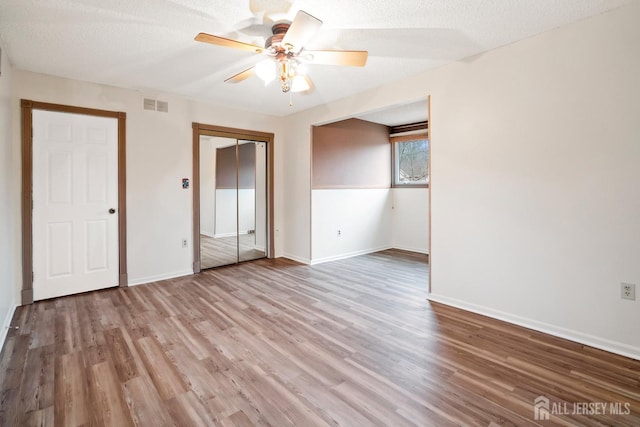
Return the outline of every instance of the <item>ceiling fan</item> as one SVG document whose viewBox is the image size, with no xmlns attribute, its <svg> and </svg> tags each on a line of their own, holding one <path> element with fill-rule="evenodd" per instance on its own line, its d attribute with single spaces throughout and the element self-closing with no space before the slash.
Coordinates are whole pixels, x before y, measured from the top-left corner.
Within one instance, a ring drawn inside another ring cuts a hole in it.
<svg viewBox="0 0 640 427">
<path fill-rule="evenodd" d="M 301 10 L 296 15 L 293 22 L 284 21 L 275 23 L 272 27 L 273 35 L 268 38 L 263 47 L 205 33 L 200 33 L 195 37 L 196 41 L 248 51 L 266 56 L 266 58 L 255 65 L 228 78 L 224 82 L 235 83 L 240 82 L 255 74 L 267 84 L 278 76 L 282 92 L 307 92 L 313 90 L 313 84 L 300 65 L 304 63 L 362 67 L 367 63 L 368 51 L 321 50 L 305 51 L 304 46 L 316 33 L 322 25 L 322 21 Z"/>
</svg>

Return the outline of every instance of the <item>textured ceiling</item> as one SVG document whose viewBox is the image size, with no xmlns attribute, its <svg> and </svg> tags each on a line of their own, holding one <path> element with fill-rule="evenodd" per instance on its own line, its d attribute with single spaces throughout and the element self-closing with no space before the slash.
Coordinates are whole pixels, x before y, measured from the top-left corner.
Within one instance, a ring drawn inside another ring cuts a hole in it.
<svg viewBox="0 0 640 427">
<path fill-rule="evenodd" d="M 390 81 L 471 56 L 620 6 L 629 0 L 389 0 L 383 1 L 291 0 L 0 0 L 0 40 L 15 68 L 140 90 L 145 95 L 173 93 L 218 104 L 275 115 L 286 115 L 375 87 Z M 293 18 L 298 10 L 304 10 L 325 22 L 321 30 L 306 47 L 310 49 L 369 50 L 369 61 L 364 69 L 311 64 L 307 70 L 317 89 L 309 94 L 293 94 L 293 106 L 289 107 L 289 95 L 281 93 L 277 84 L 273 83 L 266 87 L 256 76 L 237 84 L 223 83 L 224 79 L 253 65 L 257 58 L 249 52 L 195 42 L 193 38 L 199 31 L 262 45 L 273 21 Z"/>
</svg>

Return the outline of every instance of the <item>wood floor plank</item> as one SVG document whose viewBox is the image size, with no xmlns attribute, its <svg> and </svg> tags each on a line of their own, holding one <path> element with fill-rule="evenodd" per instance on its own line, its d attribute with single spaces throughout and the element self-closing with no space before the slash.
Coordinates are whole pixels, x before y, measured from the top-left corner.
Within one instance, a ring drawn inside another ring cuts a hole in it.
<svg viewBox="0 0 640 427">
<path fill-rule="evenodd" d="M 69 354 L 76 351 L 78 347 L 78 336 L 75 330 L 75 326 L 72 322 L 72 316 L 69 309 L 61 304 L 60 308 L 56 310 L 56 314 L 54 319 L 55 329 L 55 337 L 56 353 L 59 355 Z"/>
<path fill-rule="evenodd" d="M 55 346 L 51 345 L 29 349 L 25 362 L 29 372 L 23 376 L 23 380 L 20 388 L 21 392 L 20 399 L 27 413 L 28 412 L 35 411 L 49 407 L 54 405 L 54 380 L 55 358 Z"/>
<path fill-rule="evenodd" d="M 30 347 L 34 348 L 51 345 L 56 344 L 55 317 L 56 311 L 53 309 L 44 309 L 44 305 L 38 308 L 40 309 L 33 310 L 33 329 L 30 334 L 32 338 L 31 340 Z M 22 330 L 22 334 L 27 331 Z"/>
<path fill-rule="evenodd" d="M 125 382 L 132 378 L 141 375 L 140 366 L 136 361 L 133 355 L 134 350 L 128 343 L 121 328 L 114 328 L 105 332 L 105 334 L 107 345 L 113 358 L 114 365 L 119 376 L 121 382 Z"/>
<path fill-rule="evenodd" d="M 187 387 L 174 364 L 170 360 L 158 342 L 152 337 L 146 337 L 134 341 L 139 350 L 139 353 L 149 375 L 158 393 L 163 400 L 167 400 L 172 398 L 187 391 Z"/>
<path fill-rule="evenodd" d="M 189 349 L 198 360 L 201 360 L 206 358 L 216 351 L 214 346 L 208 341 L 203 336 L 186 317 L 178 316 L 172 316 L 169 320 L 172 324 L 172 329 L 178 332 L 178 337 L 184 346 Z"/>
<path fill-rule="evenodd" d="M 91 400 L 91 409 L 92 424 L 95 425 L 115 427 L 128 427 L 134 425 L 124 398 L 123 388 L 122 387 L 115 369 L 110 361 L 106 361 L 94 365 L 89 368 L 89 389 Z"/>
<path fill-rule="evenodd" d="M 397 412 L 398 408 L 385 399 L 375 393 L 362 389 L 347 381 L 339 384 L 333 388 L 334 393 L 344 401 L 353 407 L 359 408 L 361 413 L 373 423 L 379 422 L 381 425 L 402 427 L 403 426 L 413 426 L 411 421 L 403 417 Z"/>
<path fill-rule="evenodd" d="M 346 403 L 341 397 L 335 394 L 332 390 L 325 387 L 315 379 L 305 374 L 301 374 L 295 381 L 295 390 L 304 396 L 327 423 L 348 426 L 358 426 L 371 425 L 372 423 L 363 413 L 365 408 L 361 408 L 362 412 Z"/>
<path fill-rule="evenodd" d="M 26 413 L 20 425 L 26 427 L 54 427 L 54 406 L 49 406 L 49 407 L 35 411 Z"/>
<path fill-rule="evenodd" d="M 56 356 L 55 374 L 55 404 L 54 409 L 55 425 L 60 426 L 81 426 L 89 423 L 90 419 L 90 412 L 88 404 L 88 385 L 83 354 L 77 351 Z"/>
<path fill-rule="evenodd" d="M 275 396 L 261 388 L 263 384 L 259 375 L 249 366 L 239 363 L 233 369 L 221 372 L 236 388 L 238 392 L 248 404 L 248 405 L 268 421 L 269 424 L 276 426 L 294 426 L 293 422 L 287 415 L 284 407 L 274 404 L 273 399 Z"/>
<path fill-rule="evenodd" d="M 278 426 L 530 426 L 640 426 L 640 362 L 426 300 L 428 265 L 426 255 L 390 250 L 309 267 L 286 259 L 265 259 L 147 285 L 112 289 L 44 301 L 18 308 L 0 356 L 0 425 L 229 426 L 247 425 Z M 612 405 L 607 413 L 556 413 L 543 422 L 534 419 L 533 400 L 540 396 L 571 409 L 576 405 L 598 402 Z"/>
<path fill-rule="evenodd" d="M 237 411 L 229 417 L 222 422 L 222 426 L 235 427 L 253 427 L 258 425 L 252 421 L 243 411 Z M 264 425 L 263 423 L 260 424 Z"/>
<path fill-rule="evenodd" d="M 195 361 L 191 358 L 191 354 L 183 347 L 176 347 L 170 350 L 169 355 L 172 361 L 180 373 L 186 384 L 188 389 L 200 400 L 204 402 L 216 396 L 216 378 L 212 375 L 220 370 L 218 367 L 214 367 L 206 362 L 208 360 L 201 360 Z"/>
<path fill-rule="evenodd" d="M 148 426 L 161 427 L 174 427 L 175 425 L 162 400 L 150 380 L 147 376 L 138 376 L 127 381 L 123 384 L 125 400 L 129 409 L 134 425 L 142 427 Z"/>
<path fill-rule="evenodd" d="M 167 407 L 170 414 L 177 426 L 203 427 L 209 427 L 217 425 L 217 423 L 209 417 L 208 412 L 200 399 L 190 392 L 186 392 L 171 399 L 167 402 Z"/>
<path fill-rule="evenodd" d="M 0 386 L 0 425 L 19 425 L 23 415 L 26 411 L 20 407 L 20 395 L 29 393 L 21 391 L 21 384 L 26 368 L 26 362 L 29 346 L 30 336 L 18 334 L 16 330 L 12 330 L 6 341 L 5 347 L 0 355 L 2 360 L 0 364 L 3 368 L 0 378 L 2 379 Z"/>
</svg>

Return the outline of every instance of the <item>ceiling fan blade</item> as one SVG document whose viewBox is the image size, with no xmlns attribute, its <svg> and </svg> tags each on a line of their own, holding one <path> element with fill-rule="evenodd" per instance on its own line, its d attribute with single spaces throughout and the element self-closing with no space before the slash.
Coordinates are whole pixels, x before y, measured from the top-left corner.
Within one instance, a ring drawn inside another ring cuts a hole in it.
<svg viewBox="0 0 640 427">
<path fill-rule="evenodd" d="M 256 71 L 255 70 L 255 66 L 241 72 L 234 75 L 234 76 L 230 77 L 225 80 L 225 83 L 238 83 L 254 75 Z"/>
<path fill-rule="evenodd" d="M 292 52 L 299 52 L 303 47 L 317 32 L 322 24 L 322 21 L 301 10 L 297 14 L 286 33 L 281 44 L 293 46 Z"/>
<path fill-rule="evenodd" d="M 368 51 L 306 51 L 306 50 L 300 55 L 303 59 L 308 56 L 312 57 L 311 62 L 317 64 L 364 67 L 366 64 L 368 56 Z"/>
<path fill-rule="evenodd" d="M 229 39 L 222 37 L 212 35 L 205 33 L 199 33 L 195 38 L 196 41 L 208 43 L 221 46 L 244 50 L 249 51 L 256 53 L 261 53 L 264 49 L 264 48 L 254 45 Z"/>
</svg>

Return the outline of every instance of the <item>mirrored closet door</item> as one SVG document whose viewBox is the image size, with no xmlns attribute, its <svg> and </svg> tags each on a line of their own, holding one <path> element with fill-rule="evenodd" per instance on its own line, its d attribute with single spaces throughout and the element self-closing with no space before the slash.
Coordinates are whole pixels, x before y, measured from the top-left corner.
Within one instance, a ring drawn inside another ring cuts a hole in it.
<svg viewBox="0 0 640 427">
<path fill-rule="evenodd" d="M 267 230 L 268 208 L 267 177 L 267 142 L 208 135 L 199 135 L 199 234 L 200 268 L 204 269 L 223 266 L 266 257 L 268 236 Z"/>
</svg>

